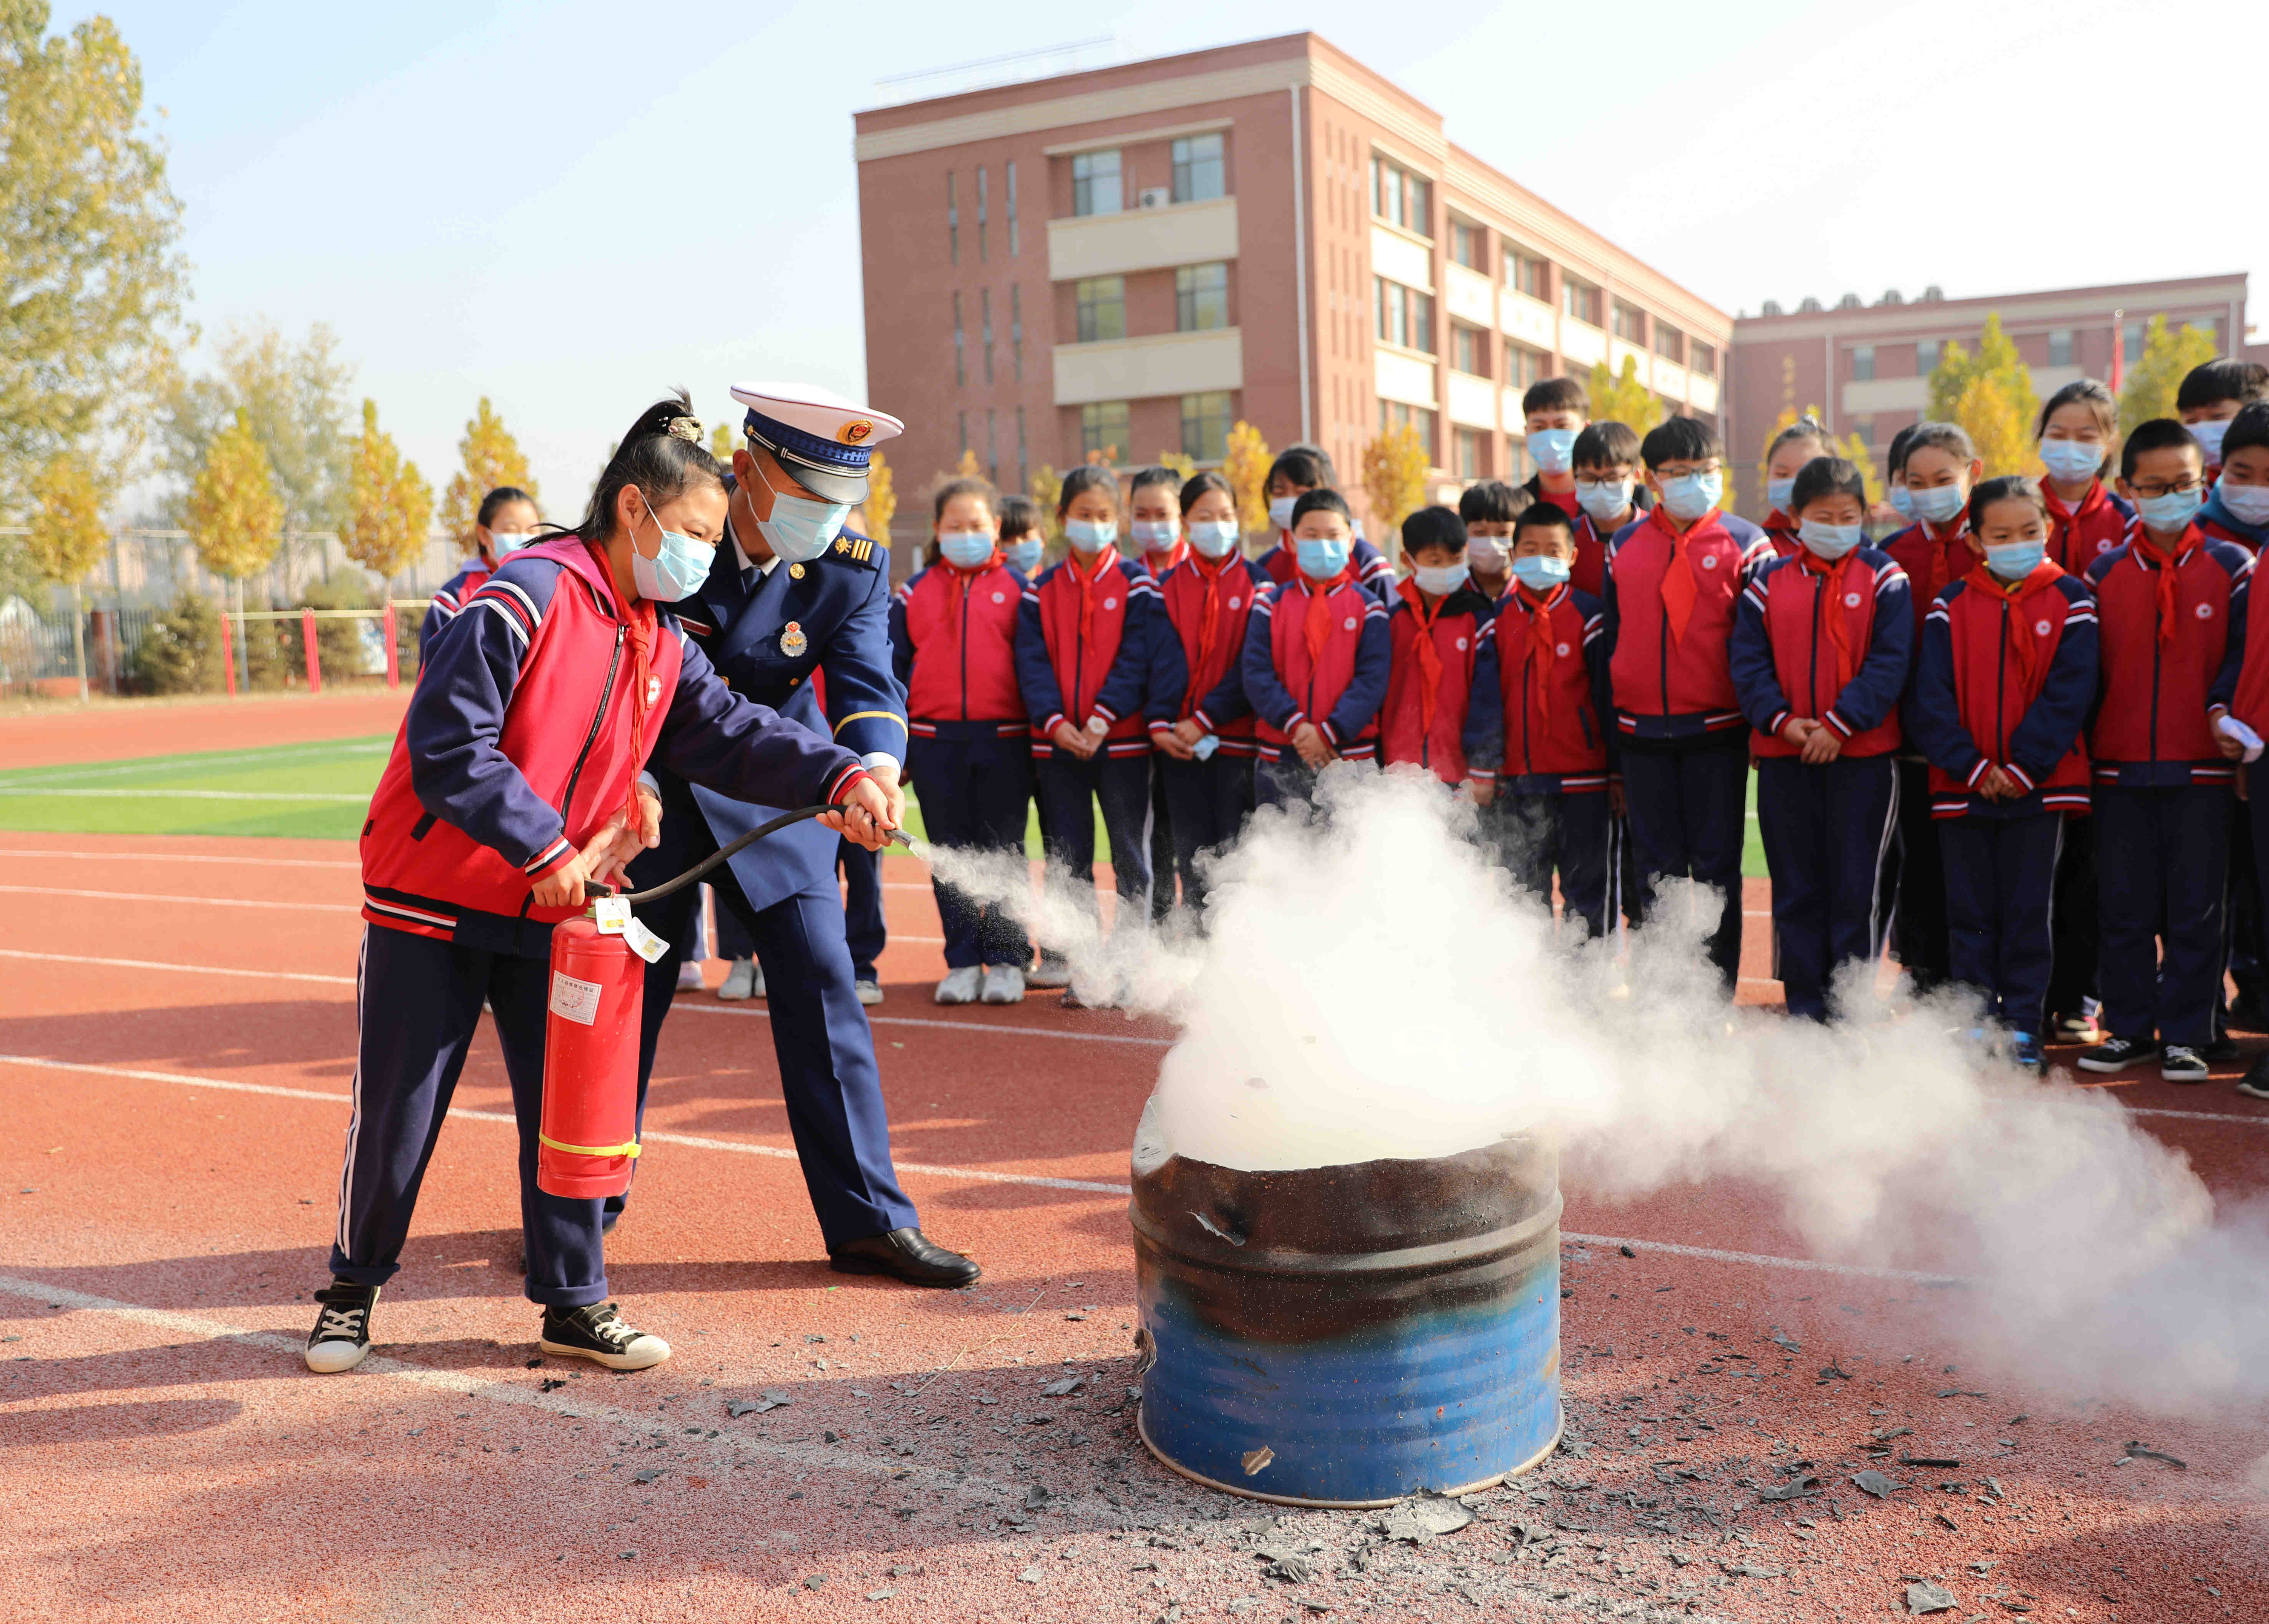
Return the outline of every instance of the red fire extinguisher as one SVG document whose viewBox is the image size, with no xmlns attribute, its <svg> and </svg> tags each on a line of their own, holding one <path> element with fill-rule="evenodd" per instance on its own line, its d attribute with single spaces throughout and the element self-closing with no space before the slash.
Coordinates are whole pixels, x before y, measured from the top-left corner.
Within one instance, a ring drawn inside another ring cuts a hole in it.
<svg viewBox="0 0 2269 1624">
<path fill-rule="evenodd" d="M 601 1197 L 627 1191 L 639 1148 L 637 1142 L 636 1102 L 645 963 L 620 931 L 604 932 L 589 915 L 562 921 L 552 931 L 549 1004 L 536 1177 L 543 1192 L 567 1198 Z"/>
</svg>

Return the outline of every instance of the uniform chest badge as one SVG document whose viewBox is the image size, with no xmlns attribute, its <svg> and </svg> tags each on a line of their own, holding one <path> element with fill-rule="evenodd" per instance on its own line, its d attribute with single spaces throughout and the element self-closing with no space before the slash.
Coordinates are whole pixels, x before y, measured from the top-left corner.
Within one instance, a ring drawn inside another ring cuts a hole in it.
<svg viewBox="0 0 2269 1624">
<path fill-rule="evenodd" d="M 1358 623 L 1356 618 L 1350 617 L 1343 621 L 1343 630 L 1352 631 L 1357 628 Z"/>
<path fill-rule="evenodd" d="M 1467 649 L 1467 639 L 1461 635 L 1455 639 L 1455 646 L 1460 653 Z"/>
<path fill-rule="evenodd" d="M 1846 608 L 1854 609 L 1859 607 L 1861 601 L 1860 595 L 1855 592 L 1846 593 L 1844 598 L 1844 603 Z"/>
<path fill-rule="evenodd" d="M 1007 600 L 1005 593 L 1000 591 L 996 591 L 992 594 L 992 601 L 997 604 L 1005 603 Z"/>
<path fill-rule="evenodd" d="M 1719 561 L 1718 556 L 1714 554 L 1704 554 L 1701 561 L 1703 567 L 1706 570 L 1714 570 L 1718 567 Z"/>
<path fill-rule="evenodd" d="M 780 639 L 780 652 L 790 658 L 800 657 L 807 652 L 809 646 L 808 638 L 798 622 L 791 621 L 786 624 Z"/>
<path fill-rule="evenodd" d="M 1566 657 L 1571 652 L 1571 647 L 1569 644 L 1563 642 L 1556 645 L 1556 655 L 1559 657 Z"/>
<path fill-rule="evenodd" d="M 1103 608 L 1107 611 L 1114 611 L 1118 606 L 1118 602 L 1115 597 L 1107 596 L 1103 602 Z"/>
<path fill-rule="evenodd" d="M 2047 620 L 2044 619 L 2035 623 L 2034 631 L 2036 635 L 2041 637 L 2048 636 L 2051 629 L 2050 624 Z"/>
<path fill-rule="evenodd" d="M 2202 602 L 2196 606 L 2195 611 L 2197 617 L 2202 620 L 2211 619 L 2213 613 L 2213 609 L 2211 604 Z"/>
<path fill-rule="evenodd" d="M 651 706 L 657 703 L 661 696 L 661 682 L 658 675 L 649 675 L 647 684 L 646 702 L 647 705 Z"/>
<path fill-rule="evenodd" d="M 1238 596 L 1231 596 L 1228 601 L 1228 608 L 1231 610 L 1236 610 L 1241 607 L 1241 598 Z"/>
<path fill-rule="evenodd" d="M 2097 542 L 2096 550 L 2099 554 L 2107 553 L 2112 550 L 2114 543 L 2110 539 L 2102 539 Z"/>
</svg>

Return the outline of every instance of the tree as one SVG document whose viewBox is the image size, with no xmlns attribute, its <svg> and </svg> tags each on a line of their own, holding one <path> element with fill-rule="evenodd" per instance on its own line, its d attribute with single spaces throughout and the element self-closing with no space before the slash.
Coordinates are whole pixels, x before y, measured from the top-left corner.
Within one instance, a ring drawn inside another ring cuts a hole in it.
<svg viewBox="0 0 2269 1624">
<path fill-rule="evenodd" d="M 131 421 L 188 292 L 186 263 L 177 251 L 181 205 L 169 188 L 163 153 L 141 124 L 143 82 L 138 62 L 107 18 L 96 16 L 51 39 L 46 0 L 0 0 L 0 506 L 21 508 L 33 478 L 66 450 L 81 454 L 107 422 Z"/>
<path fill-rule="evenodd" d="M 424 553 L 431 529 L 433 504 L 432 490 L 414 462 L 405 461 L 392 437 L 379 430 L 376 403 L 366 398 L 362 406 L 363 431 L 355 446 L 350 470 L 349 516 L 341 534 L 342 547 L 352 561 L 388 580 L 410 566 Z"/>
<path fill-rule="evenodd" d="M 53 458 L 33 479 L 32 493 L 35 505 L 31 519 L 28 550 L 33 562 L 46 579 L 71 588 L 75 667 L 82 703 L 88 698 L 81 582 L 100 557 L 107 537 L 100 513 L 101 499 L 96 480 L 84 459 L 65 452 Z"/>
<path fill-rule="evenodd" d="M 1157 454 L 1157 465 L 1170 469 L 1185 483 L 1197 473 L 1196 461 L 1185 453 L 1163 449 Z"/>
<path fill-rule="evenodd" d="M 1829 439 L 1832 454 L 1852 462 L 1860 470 L 1866 486 L 1867 505 L 1871 509 L 1882 498 L 1881 481 L 1866 439 L 1855 431 L 1840 441 Z M 1765 484 L 1771 446 L 1783 431 L 1794 425 L 1802 417 L 1808 417 L 1815 423 L 1825 423 L 1825 416 L 1817 405 L 1807 406 L 1801 414 L 1792 402 L 1783 407 L 1760 443 L 1757 498 L 1762 504 L 1765 499 Z"/>
<path fill-rule="evenodd" d="M 870 458 L 868 476 L 868 491 L 863 505 L 869 537 L 888 543 L 897 505 L 892 471 L 882 453 L 875 452 Z"/>
<path fill-rule="evenodd" d="M 1415 428 L 1406 423 L 1386 430 L 1368 443 L 1363 455 L 1363 484 L 1369 506 L 1369 515 L 1382 534 L 1395 528 L 1424 502 L 1425 478 L 1431 461 L 1427 447 Z"/>
<path fill-rule="evenodd" d="M 1241 419 L 1233 425 L 1228 436 L 1222 472 L 1231 485 L 1241 530 L 1248 533 L 1265 529 L 1268 524 L 1266 483 L 1272 459 L 1269 447 L 1257 428 Z"/>
<path fill-rule="evenodd" d="M 1620 377 L 1611 375 L 1605 361 L 1593 365 L 1588 387 L 1593 420 L 1622 422 L 1642 438 L 1662 421 L 1666 413 L 1661 401 L 1638 376 L 1637 358 L 1626 355 Z"/>
<path fill-rule="evenodd" d="M 1045 540 L 1051 543 L 1060 538 L 1061 531 L 1056 514 L 1062 480 L 1052 465 L 1043 463 L 1031 476 L 1029 484 L 1029 492 L 1037 510 L 1040 533 Z"/>
<path fill-rule="evenodd" d="M 973 450 L 965 447 L 950 477 L 957 478 L 982 478 L 982 471 Z"/>
<path fill-rule="evenodd" d="M 2118 401 L 2119 428 L 2123 436 L 2145 421 L 2177 415 L 2175 403 L 2181 380 L 2194 367 L 2215 358 L 2217 352 L 2212 332 L 2187 324 L 2179 330 L 2169 330 L 2163 314 L 2153 316 L 2146 330 L 2142 356 L 2125 378 Z"/>
<path fill-rule="evenodd" d="M 523 489 L 533 498 L 538 493 L 524 454 L 493 410 L 489 397 L 482 396 L 459 444 L 462 469 L 450 479 L 443 498 L 442 524 L 469 550 L 479 506 L 488 491 L 504 485 Z"/>
<path fill-rule="evenodd" d="M 1872 448 L 1863 436 L 1855 431 L 1836 447 L 1837 454 L 1858 467 L 1862 476 L 1867 508 L 1871 511 L 1883 500 L 1884 491 L 1881 478 L 1872 454 Z"/>
<path fill-rule="evenodd" d="M 348 391 L 354 368 L 338 358 L 336 335 L 319 322 L 296 344 L 270 326 L 235 330 L 218 344 L 214 373 L 192 379 L 171 369 L 163 384 L 158 416 L 166 466 L 186 475 L 202 464 L 214 439 L 241 415 L 263 448 L 284 511 L 284 528 L 291 534 L 334 530 L 345 520 L 352 445 Z"/>
<path fill-rule="evenodd" d="M 2037 465 L 2030 433 L 2039 404 L 2028 369 L 1999 323 L 1998 313 L 1988 314 L 1975 355 L 1956 342 L 1948 342 L 1929 381 L 1931 417 L 1960 424 L 1975 441 L 1987 476 L 2031 472 Z"/>
<path fill-rule="evenodd" d="M 205 568 L 236 582 L 264 567 L 273 558 L 280 540 L 285 503 L 276 491 L 268 458 L 245 415 L 240 412 L 231 424 L 216 436 L 189 489 L 185 515 L 190 540 Z"/>
<path fill-rule="evenodd" d="M 733 424 L 721 422 L 713 427 L 710 449 L 713 456 L 719 462 L 729 465 L 733 454 L 738 447 L 739 437 Z"/>
</svg>

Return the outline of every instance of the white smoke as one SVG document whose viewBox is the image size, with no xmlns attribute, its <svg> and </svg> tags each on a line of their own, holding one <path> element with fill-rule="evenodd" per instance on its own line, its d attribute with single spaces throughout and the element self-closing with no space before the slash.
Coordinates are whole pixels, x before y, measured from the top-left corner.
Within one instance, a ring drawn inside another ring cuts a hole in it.
<svg viewBox="0 0 2269 1624">
<path fill-rule="evenodd" d="M 1893 1009 L 1853 971 L 1844 991 L 1853 1016 L 1832 1028 L 1729 1005 L 1700 945 L 1704 909 L 1673 893 L 1620 959 L 1614 941 L 1569 946 L 1542 904 L 1519 893 L 1473 842 L 1473 813 L 1427 779 L 1351 771 L 1327 773 L 1319 816 L 1264 812 L 1216 871 L 1208 932 L 1201 941 L 1099 929 L 1091 909 L 1053 887 L 1035 897 L 1022 859 L 928 851 L 940 875 L 1020 915 L 1037 937 L 1073 957 L 1076 985 L 1174 1019 L 1181 1036 L 1162 1063 L 1151 1120 L 1176 1154 L 1254 1170 L 1447 1155 L 1520 1132 L 1557 1143 L 1569 1187 L 1588 1195 L 1630 1199 L 1676 1183 L 1733 1180 L 1766 1192 L 1815 1257 L 1944 1274 L 1968 1282 L 1946 1304 L 1970 1357 L 2029 1372 L 2070 1392 L 2174 1410 L 2269 1394 L 2269 1224 L 2257 1210 L 2221 1214 L 2184 1155 L 2150 1136 L 2104 1092 L 2029 1078 L 1981 1055 L 1967 1037 L 1976 1015 L 1955 998 Z"/>
</svg>

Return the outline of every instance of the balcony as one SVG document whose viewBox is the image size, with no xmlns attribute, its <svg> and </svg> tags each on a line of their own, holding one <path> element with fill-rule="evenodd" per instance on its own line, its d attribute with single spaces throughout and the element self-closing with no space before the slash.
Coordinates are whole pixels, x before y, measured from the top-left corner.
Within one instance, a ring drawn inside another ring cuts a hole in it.
<svg viewBox="0 0 2269 1624">
<path fill-rule="evenodd" d="M 1696 411 L 1714 414 L 1718 410 L 1719 391 L 1718 380 L 1701 373 L 1689 372 L 1687 402 Z"/>
<path fill-rule="evenodd" d="M 1919 413 L 1927 410 L 1930 381 L 1926 376 L 1910 376 L 1846 381 L 1842 385 L 1840 411 L 1846 417 L 1870 417 L 1887 412 L 1912 411 Z"/>
<path fill-rule="evenodd" d="M 1639 347 L 1619 337 L 1610 338 L 1608 363 L 1611 375 L 1618 379 L 1622 377 L 1626 359 L 1633 365 L 1635 377 L 1643 381 L 1649 380 L 1652 372 L 1652 358 L 1649 353 Z"/>
<path fill-rule="evenodd" d="M 1652 362 L 1652 385 L 1655 391 L 1667 399 L 1682 402 L 1689 397 L 1689 374 L 1683 366 L 1664 357 L 1656 356 Z M 1641 376 L 1646 376 L 1646 368 L 1641 367 Z"/>
<path fill-rule="evenodd" d="M 1557 348 L 1556 311 L 1548 304 L 1509 287 L 1499 290 L 1499 328 L 1508 336 L 1534 350 L 1548 353 Z"/>
<path fill-rule="evenodd" d="M 1243 388 L 1241 328 L 1233 327 L 1194 332 L 1148 335 L 1122 339 L 1054 346 L 1053 356 L 1055 402 L 1061 406 L 1239 389 Z"/>
<path fill-rule="evenodd" d="M 1436 368 L 1434 361 L 1403 351 L 1378 348 L 1375 351 L 1375 393 L 1382 399 L 1434 410 L 1439 409 L 1435 389 Z"/>
<path fill-rule="evenodd" d="M 1093 216 L 1059 218 L 1047 222 L 1050 277 L 1057 282 L 1235 259 L 1238 255 L 1239 234 L 1237 200 L 1234 196 L 1201 202 Z"/>
<path fill-rule="evenodd" d="M 1468 324 L 1486 329 L 1494 327 L 1496 315 L 1493 285 L 1489 279 L 1460 265 L 1452 263 L 1445 267 L 1444 306 L 1450 315 Z"/>
<path fill-rule="evenodd" d="M 1497 386 L 1491 380 L 1460 373 L 1452 369 L 1447 373 L 1445 391 L 1447 415 L 1455 424 L 1492 431 L 1497 427 Z"/>
<path fill-rule="evenodd" d="M 1608 351 L 1608 339 L 1605 331 L 1572 318 L 1561 321 L 1558 344 L 1560 354 L 1584 369 L 1606 362 Z"/>
<path fill-rule="evenodd" d="M 1435 288 L 1432 250 L 1427 244 L 1395 229 L 1375 224 L 1371 227 L 1371 270 L 1378 276 L 1422 292 L 1432 292 Z"/>
</svg>

